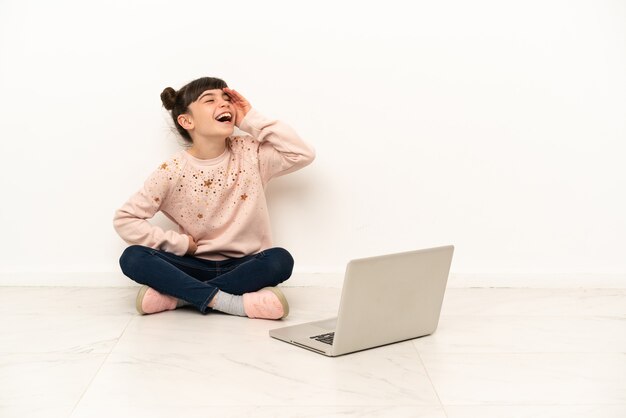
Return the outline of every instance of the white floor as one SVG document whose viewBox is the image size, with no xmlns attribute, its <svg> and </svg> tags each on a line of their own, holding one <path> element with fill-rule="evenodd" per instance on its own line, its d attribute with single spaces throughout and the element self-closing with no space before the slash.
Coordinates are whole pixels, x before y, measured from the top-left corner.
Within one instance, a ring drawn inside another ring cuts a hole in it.
<svg viewBox="0 0 626 418">
<path fill-rule="evenodd" d="M 282 287 L 292 307 L 290 316 L 282 321 L 260 320 L 215 313 L 204 315 L 189 308 L 142 317 L 133 310 L 137 288 L 1 287 L 0 292 L 1 333 L 0 348 L 0 417 L 238 417 L 244 416 L 265 417 L 482 417 L 581 417 L 626 418 L 626 289 L 562 289 L 448 288 L 438 330 L 430 336 L 331 359 L 268 337 L 269 328 L 335 316 L 341 289 L 318 287 Z"/>
</svg>

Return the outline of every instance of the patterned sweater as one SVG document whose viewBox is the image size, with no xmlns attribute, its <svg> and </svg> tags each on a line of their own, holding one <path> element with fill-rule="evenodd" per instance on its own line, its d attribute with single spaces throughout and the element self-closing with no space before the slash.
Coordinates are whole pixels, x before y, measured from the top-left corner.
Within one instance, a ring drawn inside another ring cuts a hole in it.
<svg viewBox="0 0 626 418">
<path fill-rule="evenodd" d="M 209 260 L 222 260 L 241 257 L 273 247 L 268 209 L 264 192 L 269 179 L 293 172 L 310 164 L 315 158 L 315 149 L 302 140 L 291 127 L 280 121 L 268 118 L 253 108 L 248 111 L 239 128 L 250 135 L 227 137 L 225 153 L 215 158 L 204 160 L 196 158 L 184 149 L 176 153 L 157 167 L 145 181 L 143 186 L 135 193 L 114 214 L 113 225 L 120 237 L 129 244 L 138 244 L 165 251 L 181 256 L 187 252 L 189 244 L 187 235 L 191 235 L 199 248 L 192 256 Z M 178 226 L 178 232 L 163 229 L 148 222 L 159 210 Z"/>
</svg>

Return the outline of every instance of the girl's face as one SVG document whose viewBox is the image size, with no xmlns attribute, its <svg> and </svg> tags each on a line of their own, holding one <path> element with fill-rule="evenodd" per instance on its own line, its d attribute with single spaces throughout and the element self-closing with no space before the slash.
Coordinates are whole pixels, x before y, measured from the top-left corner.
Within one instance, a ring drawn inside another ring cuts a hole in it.
<svg viewBox="0 0 626 418">
<path fill-rule="evenodd" d="M 197 100 L 189 105 L 191 113 L 192 128 L 196 136 L 207 137 L 217 136 L 225 138 L 233 133 L 234 129 L 235 115 L 235 111 L 228 95 L 222 89 L 214 89 L 203 91 Z M 218 117 L 226 112 L 230 113 L 230 117 L 224 121 L 219 121 Z"/>
</svg>

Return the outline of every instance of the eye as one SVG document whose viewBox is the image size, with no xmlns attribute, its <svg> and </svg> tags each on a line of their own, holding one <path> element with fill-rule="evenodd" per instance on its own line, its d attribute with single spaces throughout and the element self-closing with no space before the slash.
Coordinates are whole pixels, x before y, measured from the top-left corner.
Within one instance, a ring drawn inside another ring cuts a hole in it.
<svg viewBox="0 0 626 418">
<path fill-rule="evenodd" d="M 210 102 L 214 101 L 212 100 L 207 100 L 207 103 Z"/>
</svg>

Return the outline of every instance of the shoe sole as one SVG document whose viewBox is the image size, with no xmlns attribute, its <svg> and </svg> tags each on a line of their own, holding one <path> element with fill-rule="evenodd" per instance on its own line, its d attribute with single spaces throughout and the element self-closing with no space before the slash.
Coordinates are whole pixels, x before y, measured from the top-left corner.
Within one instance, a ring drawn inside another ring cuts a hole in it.
<svg viewBox="0 0 626 418">
<path fill-rule="evenodd" d="M 276 287 L 266 287 L 260 290 L 269 290 L 277 296 L 282 305 L 284 310 L 284 315 L 277 319 L 279 319 L 286 318 L 289 313 L 289 305 L 286 298 L 280 289 Z"/>
<path fill-rule="evenodd" d="M 145 285 L 143 285 L 140 289 L 137 295 L 136 300 L 136 309 L 139 314 L 143 315 L 147 314 L 141 309 L 142 302 L 145 295 L 145 294 L 149 288 L 149 286 Z"/>
</svg>

